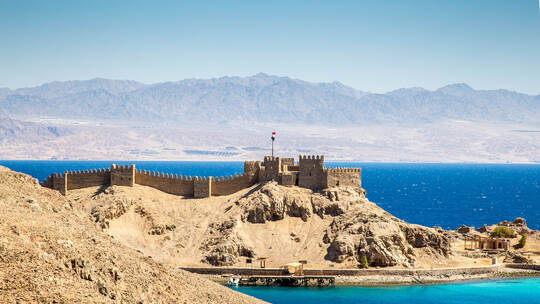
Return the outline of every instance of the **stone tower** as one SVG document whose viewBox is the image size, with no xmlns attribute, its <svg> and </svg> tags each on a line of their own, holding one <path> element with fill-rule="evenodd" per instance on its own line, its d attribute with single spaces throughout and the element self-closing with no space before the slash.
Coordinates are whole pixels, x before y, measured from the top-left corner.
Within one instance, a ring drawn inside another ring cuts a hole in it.
<svg viewBox="0 0 540 304">
<path fill-rule="evenodd" d="M 298 186 L 315 190 L 319 190 L 326 187 L 326 177 L 324 165 L 324 156 L 305 156 L 299 155 L 299 175 Z"/>
</svg>

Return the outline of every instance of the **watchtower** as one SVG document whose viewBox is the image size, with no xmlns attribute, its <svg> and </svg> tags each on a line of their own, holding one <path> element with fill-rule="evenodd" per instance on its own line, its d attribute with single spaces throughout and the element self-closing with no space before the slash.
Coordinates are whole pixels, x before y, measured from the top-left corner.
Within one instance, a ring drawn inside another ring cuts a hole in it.
<svg viewBox="0 0 540 304">
<path fill-rule="evenodd" d="M 136 173 L 135 165 L 129 165 L 131 166 L 125 165 L 126 166 L 113 164 L 111 166 L 111 176 L 110 183 L 111 185 L 128 186 L 133 187 L 135 183 L 135 171 Z"/>
<path fill-rule="evenodd" d="M 280 157 L 266 156 L 265 155 L 263 165 L 265 169 L 262 178 L 263 181 L 268 181 L 273 180 L 278 181 L 279 179 L 279 175 L 281 171 L 281 166 L 282 160 Z"/>
<path fill-rule="evenodd" d="M 315 190 L 323 189 L 326 185 L 326 175 L 324 171 L 324 156 L 320 155 L 315 156 L 313 155 L 305 156 L 299 155 L 299 175 L 298 186 Z"/>
</svg>

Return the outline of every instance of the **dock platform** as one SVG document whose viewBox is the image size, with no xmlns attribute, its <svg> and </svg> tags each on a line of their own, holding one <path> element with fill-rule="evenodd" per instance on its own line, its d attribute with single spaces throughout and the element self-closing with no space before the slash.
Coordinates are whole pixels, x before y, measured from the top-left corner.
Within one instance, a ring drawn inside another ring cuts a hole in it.
<svg viewBox="0 0 540 304">
<path fill-rule="evenodd" d="M 242 285 L 254 286 L 255 285 L 265 285 L 270 286 L 270 285 L 293 286 L 307 286 L 311 285 L 322 286 L 329 286 L 335 283 L 335 276 L 315 275 L 252 275 L 250 276 L 244 276 L 240 278 L 239 284 Z"/>
</svg>

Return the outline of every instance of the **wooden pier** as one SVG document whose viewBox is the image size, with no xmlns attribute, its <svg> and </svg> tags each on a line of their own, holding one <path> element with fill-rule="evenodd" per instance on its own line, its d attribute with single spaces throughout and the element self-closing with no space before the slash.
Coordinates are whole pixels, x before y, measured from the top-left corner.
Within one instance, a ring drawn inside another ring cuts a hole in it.
<svg viewBox="0 0 540 304">
<path fill-rule="evenodd" d="M 250 276 L 244 276 L 240 278 L 239 285 L 246 285 L 250 286 L 261 285 L 272 286 L 270 285 L 291 286 L 327 286 L 334 285 L 335 281 L 335 276 L 313 275 L 252 275 Z"/>
</svg>

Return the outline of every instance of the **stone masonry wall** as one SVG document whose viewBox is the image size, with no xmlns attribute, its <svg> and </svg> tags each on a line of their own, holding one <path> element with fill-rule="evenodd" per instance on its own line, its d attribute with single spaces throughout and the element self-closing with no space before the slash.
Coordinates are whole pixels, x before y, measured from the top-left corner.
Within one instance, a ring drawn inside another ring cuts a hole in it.
<svg viewBox="0 0 540 304">
<path fill-rule="evenodd" d="M 68 173 L 67 171 L 63 174 L 53 174 L 52 177 L 53 185 L 53 189 L 57 190 L 64 195 L 66 195 L 67 191 L 67 186 L 68 182 L 67 181 Z"/>
<path fill-rule="evenodd" d="M 133 187 L 135 182 L 135 165 L 127 166 L 113 164 L 111 167 L 111 174 L 110 183 L 111 185 L 128 186 Z"/>
<path fill-rule="evenodd" d="M 104 185 L 109 184 L 111 176 L 110 169 L 100 169 L 96 170 L 74 171 L 68 173 L 67 184 L 67 190 L 71 190 Z"/>
<path fill-rule="evenodd" d="M 324 156 L 299 156 L 299 167 L 298 186 L 315 190 L 326 188 L 326 175 L 324 171 Z"/>
<path fill-rule="evenodd" d="M 218 178 L 212 179 L 211 192 L 212 195 L 228 195 L 249 187 L 257 182 L 257 175 L 245 175 L 247 174 L 240 175 L 238 174 L 234 176 L 229 176 Z"/>
<path fill-rule="evenodd" d="M 160 190 L 167 193 L 172 194 L 186 196 L 193 196 L 194 192 L 194 184 L 192 176 L 180 176 L 171 174 L 157 173 L 153 171 L 142 170 L 138 170 L 135 174 L 135 183 L 140 185 L 149 186 Z"/>
<path fill-rule="evenodd" d="M 269 181 L 273 180 L 278 181 L 280 171 L 281 167 L 281 157 L 276 157 L 266 156 L 265 155 L 263 164 L 264 168 L 263 173 L 261 177 L 261 181 Z"/>
<path fill-rule="evenodd" d="M 201 198 L 210 197 L 212 192 L 212 177 L 195 177 L 194 182 L 194 197 L 197 198 Z"/>
<path fill-rule="evenodd" d="M 326 171 L 326 187 L 339 186 L 345 186 L 361 188 L 361 168 L 327 168 Z"/>
<path fill-rule="evenodd" d="M 247 175 L 256 175 L 258 174 L 260 170 L 262 165 L 260 161 L 245 161 L 244 164 L 244 174 Z"/>
<path fill-rule="evenodd" d="M 283 158 L 266 156 L 263 163 L 259 161 L 245 161 L 244 166 L 244 174 L 235 176 L 217 178 L 207 177 L 203 178 L 182 176 L 167 174 L 135 169 L 135 165 L 127 166 L 120 166 L 113 164 L 110 169 L 102 169 L 86 171 L 66 172 L 62 174 L 52 174 L 43 181 L 42 185 L 59 191 L 65 195 L 69 190 L 106 185 L 133 186 L 137 184 L 152 187 L 165 192 L 176 195 L 200 197 L 208 197 L 212 195 L 228 195 L 249 187 L 256 183 L 274 180 L 282 185 L 291 186 L 295 185 L 317 191 L 321 189 L 338 185 L 343 186 L 361 187 L 361 168 L 324 168 L 324 156 L 300 156 L 298 165 L 294 165 L 294 160 L 290 158 Z"/>
</svg>

